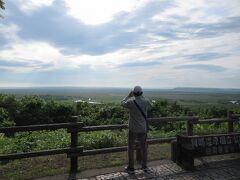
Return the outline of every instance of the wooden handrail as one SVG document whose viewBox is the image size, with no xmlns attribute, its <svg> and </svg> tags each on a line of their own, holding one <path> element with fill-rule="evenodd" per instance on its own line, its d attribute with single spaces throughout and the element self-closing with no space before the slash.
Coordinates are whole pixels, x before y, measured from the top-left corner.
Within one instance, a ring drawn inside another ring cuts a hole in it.
<svg viewBox="0 0 240 180">
<path fill-rule="evenodd" d="M 232 114 L 231 117 L 234 118 L 240 118 L 240 114 Z"/>
<path fill-rule="evenodd" d="M 83 124 L 82 122 L 77 122 L 75 123 L 67 123 L 51 124 L 34 125 L 24 126 L 20 126 L 8 127 L 0 128 L 0 133 L 19 132 L 33 131 L 48 130 L 52 130 L 63 129 L 76 128 L 80 128 L 84 125 Z"/>
<path fill-rule="evenodd" d="M 48 130 L 67 129 L 67 133 L 71 133 L 71 144 L 69 148 L 54 149 L 50 150 L 31 152 L 20 153 L 12 154 L 0 155 L 0 160 L 9 160 L 25 158 L 30 157 L 42 156 L 58 154 L 67 154 L 71 159 L 70 173 L 76 173 L 78 165 L 78 159 L 77 161 L 78 156 L 82 156 L 100 154 L 115 152 L 126 151 L 128 146 L 126 146 L 107 148 L 88 150 L 83 150 L 83 147 L 78 146 L 78 133 L 81 132 L 102 131 L 105 130 L 114 130 L 127 129 L 129 125 L 125 124 L 108 125 L 94 126 L 84 126 L 83 128 L 83 123 L 78 122 L 78 117 L 76 116 L 70 120 L 70 123 L 48 124 L 40 125 L 20 126 L 0 128 L 0 133 L 7 133 L 35 131 Z M 175 117 L 168 117 L 148 118 L 149 124 L 159 124 L 169 122 L 180 122 L 185 121 L 187 126 L 187 135 L 191 136 L 193 133 L 193 125 L 198 124 L 221 123 L 228 122 L 228 133 L 233 133 L 233 122 L 238 120 L 240 114 L 233 114 L 229 113 L 228 119 L 223 119 L 219 118 L 199 120 L 199 118 L 195 116 L 190 116 L 192 115 L 190 112 L 189 116 Z M 167 137 L 165 138 L 148 139 L 147 142 L 149 144 L 168 143 L 177 138 L 173 137 Z"/>
<path fill-rule="evenodd" d="M 128 125 L 127 124 L 123 124 L 119 125 L 120 124 L 113 125 L 109 125 L 91 126 L 87 126 L 83 127 L 83 123 L 81 122 L 73 122 L 69 123 L 49 124 L 33 125 L 8 127 L 0 128 L 0 133 L 19 132 L 31 131 L 50 130 L 64 129 L 75 128 L 79 128 L 79 131 L 83 132 L 96 131 L 106 130 L 123 129 L 127 129 L 128 127 Z M 196 120 L 199 118 L 197 117 L 183 116 L 181 117 L 166 117 L 152 118 L 148 118 L 149 123 L 158 123 L 160 124 L 166 122 L 186 121 L 187 120 Z"/>
<path fill-rule="evenodd" d="M 181 121 L 194 120 L 198 120 L 198 117 L 196 116 L 181 116 L 179 117 L 164 117 L 152 118 L 148 118 L 148 119 L 150 123 L 153 122 L 161 123 L 168 122 L 174 122 Z"/>
<path fill-rule="evenodd" d="M 122 129 L 127 129 L 128 127 L 128 125 L 126 124 L 119 125 L 119 124 L 117 125 L 108 125 L 92 126 L 88 126 L 82 127 L 80 131 L 83 132 L 98 131 L 107 130 Z"/>
<path fill-rule="evenodd" d="M 72 148 L 68 148 L 54 149 L 41 151 L 29 152 L 20 153 L 8 154 L 0 155 L 0 161 L 3 160 L 8 160 L 19 159 L 33 157 L 44 156 L 51 155 L 62 154 L 79 153 L 83 152 L 83 147 L 81 146 L 78 147 L 74 149 Z"/>
<path fill-rule="evenodd" d="M 228 122 L 228 120 L 226 119 L 202 119 L 204 120 L 194 121 L 190 121 L 191 124 L 206 124 L 217 123 L 221 123 Z"/>
</svg>

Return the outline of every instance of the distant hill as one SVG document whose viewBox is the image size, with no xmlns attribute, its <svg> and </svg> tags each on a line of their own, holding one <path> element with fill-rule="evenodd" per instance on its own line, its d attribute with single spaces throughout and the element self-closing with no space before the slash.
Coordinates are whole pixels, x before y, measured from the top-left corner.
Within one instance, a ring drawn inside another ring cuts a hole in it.
<svg viewBox="0 0 240 180">
<path fill-rule="evenodd" d="M 228 88 L 198 88 L 182 87 L 178 87 L 173 89 L 172 90 L 172 91 L 179 92 L 191 92 L 195 93 L 193 92 L 200 93 L 240 93 L 240 89 Z"/>
<path fill-rule="evenodd" d="M 111 88 L 89 87 L 33 87 L 29 88 L 0 88 L 0 93 L 17 95 L 18 98 L 24 95 L 37 95 L 46 100 L 54 98 L 59 101 L 69 102 L 88 101 L 91 99 L 91 102 L 95 102 L 106 103 L 104 102 L 118 103 L 128 94 L 131 88 Z M 209 105 L 210 104 L 220 104 L 218 103 L 227 104 L 236 104 L 240 99 L 240 89 L 234 89 L 212 88 L 199 88 L 177 87 L 179 88 L 167 89 L 156 89 L 144 88 L 144 96 L 150 99 L 166 99 L 179 102 L 181 104 L 200 104 L 204 103 Z"/>
<path fill-rule="evenodd" d="M 45 94 L 54 95 L 78 95 L 83 93 L 106 94 L 113 93 L 120 94 L 124 94 L 124 95 L 129 92 L 131 88 L 115 88 L 87 87 L 32 87 L 24 88 L 26 87 L 20 88 L 1 88 L 0 86 L 0 93 L 21 94 L 28 94 L 47 95 Z M 164 93 L 162 92 L 169 93 L 220 93 L 240 93 L 240 89 L 226 88 L 201 88 L 181 87 L 176 87 L 178 88 L 168 89 L 154 89 L 144 88 L 144 92 L 153 93 L 159 92 L 160 93 Z"/>
</svg>

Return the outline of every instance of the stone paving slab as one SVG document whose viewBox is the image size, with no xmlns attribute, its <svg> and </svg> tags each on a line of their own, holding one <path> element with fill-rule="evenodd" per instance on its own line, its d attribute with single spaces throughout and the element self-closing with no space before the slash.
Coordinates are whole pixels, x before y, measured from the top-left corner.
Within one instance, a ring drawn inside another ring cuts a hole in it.
<svg viewBox="0 0 240 180">
<path fill-rule="evenodd" d="M 139 169 L 135 170 L 133 175 L 122 171 L 113 173 L 111 173 L 83 179 L 80 180 L 87 180 L 85 179 L 94 180 L 127 180 L 136 179 L 140 180 L 144 179 L 165 180 L 192 180 L 190 179 L 197 180 L 240 180 L 240 159 L 230 159 L 232 160 L 227 160 L 215 161 L 206 163 L 200 163 L 196 167 L 196 171 L 187 171 L 183 169 L 171 161 L 166 161 L 161 164 L 149 167 L 149 171 L 145 172 Z"/>
</svg>

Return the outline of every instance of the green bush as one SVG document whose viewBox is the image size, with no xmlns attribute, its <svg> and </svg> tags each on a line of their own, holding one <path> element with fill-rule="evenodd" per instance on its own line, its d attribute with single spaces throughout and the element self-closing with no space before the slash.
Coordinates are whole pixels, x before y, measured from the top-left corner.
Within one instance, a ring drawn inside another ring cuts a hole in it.
<svg viewBox="0 0 240 180">
<path fill-rule="evenodd" d="M 2 148 L 0 149 L 0 153 L 2 154 L 11 153 L 26 152 L 42 150 L 60 148 L 68 147 L 70 143 L 70 134 L 65 131 L 67 130 L 58 130 L 56 131 L 45 131 L 31 132 L 17 133 L 14 137 L 10 137 L 0 136 L 0 145 Z"/>
<path fill-rule="evenodd" d="M 113 131 L 105 131 L 97 132 L 81 133 L 79 136 L 79 144 L 84 146 L 85 149 L 97 149 L 102 148 L 113 147 L 122 146 L 127 144 L 127 132 L 126 130 L 120 131 L 117 130 Z"/>
<path fill-rule="evenodd" d="M 25 96 L 18 98 L 11 95 L 0 95 L 0 127 L 19 125 L 39 124 L 68 122 L 72 115 L 79 115 L 79 121 L 83 122 L 84 126 L 100 125 L 107 124 L 120 124 L 127 123 L 128 119 L 128 111 L 118 104 L 110 104 L 96 105 L 80 102 L 76 104 L 67 103 L 61 103 L 49 98 L 47 101 L 37 96 Z M 68 147 L 70 143 L 70 134 L 65 130 L 59 130 L 55 131 L 46 131 L 22 133 L 17 133 L 12 137 L 7 137 L 0 133 L 0 154 L 23 152 L 36 151 L 47 149 L 51 149 Z M 153 104 L 153 108 L 149 112 L 149 117 L 180 116 L 186 115 L 189 110 L 193 111 L 194 115 L 205 118 L 227 117 L 227 110 L 232 110 L 236 113 L 240 113 L 240 107 L 224 106 L 193 106 L 189 107 L 180 105 L 175 102 L 159 99 Z M 85 149 L 95 149 L 118 146 L 122 146 L 127 144 L 127 130 L 116 130 L 112 131 L 106 131 L 83 133 L 79 133 L 79 145 L 83 145 Z M 178 133 L 186 132 L 186 128 L 185 123 L 179 122 L 175 123 L 166 123 L 158 125 L 154 125 L 148 134 L 148 138 L 170 137 L 174 136 Z M 227 133 L 227 124 L 194 125 L 194 134 Z M 240 132 L 240 124 L 235 122 L 234 126 L 236 132 Z"/>
<path fill-rule="evenodd" d="M 10 127 L 15 125 L 15 122 L 14 121 L 10 119 L 9 114 L 4 108 L 0 108 L 0 127 Z"/>
</svg>

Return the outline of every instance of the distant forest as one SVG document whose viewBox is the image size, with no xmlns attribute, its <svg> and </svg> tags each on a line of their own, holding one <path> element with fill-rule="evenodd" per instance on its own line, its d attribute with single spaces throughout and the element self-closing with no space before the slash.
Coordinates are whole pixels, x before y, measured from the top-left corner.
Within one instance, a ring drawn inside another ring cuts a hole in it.
<svg viewBox="0 0 240 180">
<path fill-rule="evenodd" d="M 0 127 L 12 126 L 31 125 L 38 124 L 57 123 L 61 123 L 68 122 L 72 115 L 79 115 L 79 121 L 83 122 L 85 126 L 86 125 L 118 124 L 127 123 L 128 118 L 128 114 L 127 110 L 120 106 L 120 102 L 118 103 L 92 104 L 86 102 L 68 103 L 52 99 L 44 99 L 38 96 L 27 95 L 25 96 L 17 97 L 14 95 L 0 94 Z M 227 105 L 223 105 L 193 106 L 186 106 L 178 104 L 176 101 L 169 101 L 165 99 L 156 99 L 153 104 L 153 108 L 149 112 L 148 117 L 171 116 L 177 116 L 186 115 L 188 111 L 192 111 L 193 113 L 201 118 L 226 117 L 229 110 L 236 112 L 240 112 L 240 106 Z"/>
</svg>

